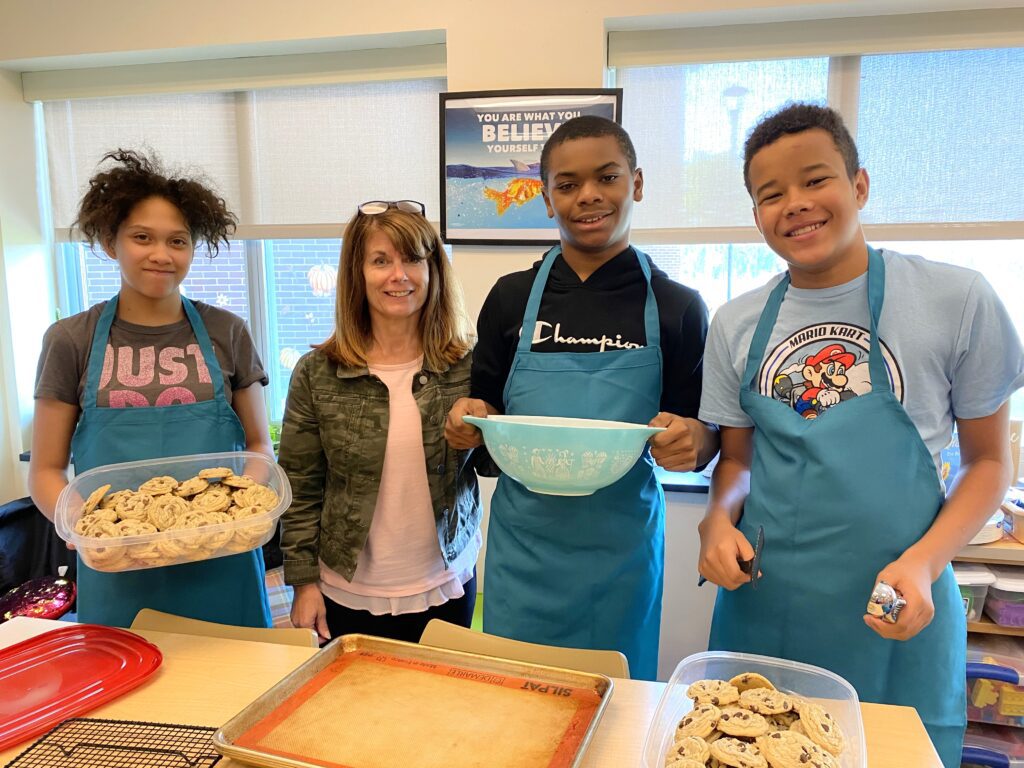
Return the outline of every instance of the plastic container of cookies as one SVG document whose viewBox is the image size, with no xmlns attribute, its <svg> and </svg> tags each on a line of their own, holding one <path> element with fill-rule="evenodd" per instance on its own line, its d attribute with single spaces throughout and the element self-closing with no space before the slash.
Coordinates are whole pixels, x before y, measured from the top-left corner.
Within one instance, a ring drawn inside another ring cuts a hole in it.
<svg viewBox="0 0 1024 768">
<path fill-rule="evenodd" d="M 757 673 L 768 679 L 778 690 L 812 701 L 824 708 L 841 727 L 845 736 L 845 747 L 839 757 L 841 768 L 867 768 L 867 758 L 860 704 L 855 689 L 843 678 L 825 669 L 784 659 L 748 654 L 714 651 L 694 654 L 682 660 L 675 669 L 658 704 L 644 743 L 641 765 L 645 768 L 664 768 L 667 751 L 672 745 L 678 723 L 693 707 L 693 702 L 686 694 L 691 683 L 707 679 L 727 680 L 746 672 Z"/>
<path fill-rule="evenodd" d="M 59 495 L 55 512 L 55 526 L 59 536 L 74 546 L 84 563 L 94 569 L 112 573 L 205 560 L 252 550 L 265 544 L 272 535 L 278 520 L 291 503 L 291 489 L 284 471 L 268 456 L 253 451 L 199 454 L 107 465 L 92 469 L 74 477 Z M 151 500 L 160 500 L 158 513 L 152 505 L 157 502 L 137 498 L 144 483 Z M 115 517 L 110 526 L 95 524 L 100 513 Z M 101 506 L 87 515 L 83 510 L 90 501 Z M 137 519 L 138 525 L 127 525 L 121 514 Z M 113 495 L 124 488 L 134 492 L 129 497 Z M 177 483 L 178 488 L 164 490 Z"/>
</svg>

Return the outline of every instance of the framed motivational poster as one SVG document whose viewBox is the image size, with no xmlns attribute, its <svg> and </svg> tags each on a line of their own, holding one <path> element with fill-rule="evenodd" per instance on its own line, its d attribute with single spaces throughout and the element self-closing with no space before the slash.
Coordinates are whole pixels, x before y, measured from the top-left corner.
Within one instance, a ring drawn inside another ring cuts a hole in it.
<svg viewBox="0 0 1024 768">
<path fill-rule="evenodd" d="M 558 231 L 548 216 L 541 192 L 540 161 L 543 145 L 552 132 L 569 119 L 584 115 L 598 115 L 621 123 L 622 89 L 548 89 L 540 90 L 441 93 L 440 98 L 440 165 L 441 235 L 446 242 L 457 244 L 550 244 L 558 242 Z"/>
</svg>

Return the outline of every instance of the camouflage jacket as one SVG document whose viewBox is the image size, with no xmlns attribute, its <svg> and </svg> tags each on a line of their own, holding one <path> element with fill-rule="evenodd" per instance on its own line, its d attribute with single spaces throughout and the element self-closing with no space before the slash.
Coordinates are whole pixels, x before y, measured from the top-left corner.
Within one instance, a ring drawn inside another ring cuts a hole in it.
<svg viewBox="0 0 1024 768">
<path fill-rule="evenodd" d="M 322 352 L 314 351 L 302 356 L 293 371 L 281 432 L 279 462 L 288 475 L 294 497 L 283 517 L 281 538 L 286 582 L 295 586 L 319 580 L 318 559 L 351 581 L 368 536 L 377 499 L 389 423 L 389 393 L 386 385 L 365 368 L 346 368 L 329 360 Z M 456 399 L 469 395 L 471 354 L 442 372 L 425 367 L 413 378 L 413 394 L 421 412 L 427 477 L 434 511 L 440 552 L 446 567 L 465 547 L 480 525 L 481 503 L 474 464 L 490 461 L 485 450 L 459 451 L 449 448 L 443 433 L 446 416 Z"/>
</svg>

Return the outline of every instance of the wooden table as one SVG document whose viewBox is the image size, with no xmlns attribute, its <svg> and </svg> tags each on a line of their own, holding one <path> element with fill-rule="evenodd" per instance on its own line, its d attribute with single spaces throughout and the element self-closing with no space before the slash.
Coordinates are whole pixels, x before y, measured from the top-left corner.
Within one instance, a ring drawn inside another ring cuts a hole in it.
<svg viewBox="0 0 1024 768">
<path fill-rule="evenodd" d="M 219 726 L 317 651 L 310 648 L 147 631 L 137 632 L 161 648 L 164 658 L 161 668 L 143 685 L 124 696 L 84 715 L 88 717 L 141 720 L 211 726 Z M 616 679 L 614 692 L 583 763 L 585 768 L 633 768 L 641 765 L 641 753 L 646 732 L 665 684 Z M 942 768 L 917 713 L 912 708 L 869 704 L 862 704 L 869 768 Z M 17 618 L 0 626 L 0 648 L 66 624 L 34 619 Z M 0 754 L 0 766 L 6 765 L 35 739 Z M 242 768 L 238 763 L 224 758 L 217 768 Z"/>
</svg>

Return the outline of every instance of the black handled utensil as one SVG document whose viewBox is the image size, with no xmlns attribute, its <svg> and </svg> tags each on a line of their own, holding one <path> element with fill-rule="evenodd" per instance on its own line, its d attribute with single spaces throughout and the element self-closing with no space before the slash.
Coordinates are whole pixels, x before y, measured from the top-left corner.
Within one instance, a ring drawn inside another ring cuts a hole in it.
<svg viewBox="0 0 1024 768">
<path fill-rule="evenodd" d="M 761 556 L 764 545 L 764 527 L 759 525 L 754 545 L 754 556 L 749 560 L 739 561 L 739 566 L 742 571 L 750 576 L 750 585 L 755 588 L 761 577 L 760 566 Z M 702 574 L 698 580 L 698 586 L 702 586 L 707 580 Z"/>
</svg>

